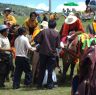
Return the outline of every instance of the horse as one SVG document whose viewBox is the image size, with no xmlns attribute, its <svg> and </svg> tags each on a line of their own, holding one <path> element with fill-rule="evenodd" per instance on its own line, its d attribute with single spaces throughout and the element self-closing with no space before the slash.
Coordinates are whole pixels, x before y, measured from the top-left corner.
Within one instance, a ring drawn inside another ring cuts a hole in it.
<svg viewBox="0 0 96 95">
<path fill-rule="evenodd" d="M 70 95 L 95 95 L 96 91 L 96 43 L 90 46 L 92 47 L 88 48 L 87 48 L 86 52 L 83 54 L 80 66 L 80 70 L 78 75 L 73 78 L 72 85 L 72 94 Z"/>
<path fill-rule="evenodd" d="M 62 49 L 64 53 L 63 54 L 62 58 L 63 64 L 63 77 L 65 82 L 66 77 L 66 73 L 68 69 L 70 64 L 71 64 L 70 80 L 71 79 L 72 79 L 74 71 L 75 64 L 76 64 L 78 60 L 82 60 L 81 59 L 82 54 L 85 52 L 85 49 L 83 45 L 83 40 L 88 39 L 86 38 L 90 38 L 89 35 L 85 34 L 87 33 L 82 33 L 78 35 L 75 35 L 75 31 L 74 33 L 70 34 L 67 36 L 67 40 L 65 44 L 63 41 L 64 45 L 63 49 Z M 64 39 L 65 41 L 65 38 Z"/>
</svg>

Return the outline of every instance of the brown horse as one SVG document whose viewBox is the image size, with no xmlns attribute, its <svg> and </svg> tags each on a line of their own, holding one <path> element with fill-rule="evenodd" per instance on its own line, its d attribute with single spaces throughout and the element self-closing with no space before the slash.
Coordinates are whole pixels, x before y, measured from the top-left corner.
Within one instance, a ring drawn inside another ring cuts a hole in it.
<svg viewBox="0 0 96 95">
<path fill-rule="evenodd" d="M 78 75 L 79 76 L 77 76 L 73 79 L 72 86 L 72 95 L 95 95 L 96 93 L 96 45 L 95 45 L 93 46 L 92 46 L 86 50 L 86 51 L 82 57 L 81 63 L 80 66 L 80 71 Z"/>
<path fill-rule="evenodd" d="M 69 65 L 71 65 L 70 78 L 71 79 L 72 79 L 74 71 L 74 69 L 77 59 L 79 59 L 80 60 L 82 55 L 84 51 L 82 48 L 82 41 L 78 39 L 78 35 L 73 36 L 75 35 L 73 34 L 68 37 L 70 38 L 67 38 L 67 42 L 64 48 L 63 49 L 64 54 L 63 54 L 62 58 L 63 64 L 63 77 L 65 82 L 66 77 L 66 73 L 69 67 Z"/>
</svg>

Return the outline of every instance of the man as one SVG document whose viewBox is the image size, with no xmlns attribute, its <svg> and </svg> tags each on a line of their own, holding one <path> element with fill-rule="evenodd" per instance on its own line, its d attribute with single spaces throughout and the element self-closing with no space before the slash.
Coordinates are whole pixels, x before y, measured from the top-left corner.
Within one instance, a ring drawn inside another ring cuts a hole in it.
<svg viewBox="0 0 96 95">
<path fill-rule="evenodd" d="M 4 87 L 5 85 L 4 86 L 5 79 L 9 71 L 11 62 L 12 61 L 11 57 L 12 59 L 11 55 L 12 49 L 11 50 L 10 45 L 7 35 L 8 37 L 8 27 L 5 25 L 0 25 L 0 87 Z"/>
<path fill-rule="evenodd" d="M 35 39 L 35 42 L 40 44 L 39 55 L 40 53 L 40 66 L 39 71 L 40 69 L 39 73 L 38 82 L 38 87 L 42 87 L 42 84 L 45 72 L 46 68 L 48 71 L 48 78 L 47 85 L 48 89 L 52 89 L 54 85 L 53 84 L 52 74 L 56 61 L 57 51 L 56 53 L 56 48 L 59 48 L 59 43 L 60 41 L 58 33 L 55 29 L 56 25 L 56 22 L 54 21 L 49 21 L 48 23 L 48 27 L 50 28 L 42 30 Z"/>
<path fill-rule="evenodd" d="M 71 12 L 67 18 L 65 19 L 65 23 L 63 24 L 60 32 L 61 38 L 64 37 L 68 36 L 69 32 L 72 31 L 77 31 L 75 32 L 79 31 L 84 32 L 84 30 L 81 20 L 74 15 L 75 14 Z"/>
<path fill-rule="evenodd" d="M 46 15 L 47 14 L 43 14 L 43 16 L 42 23 L 44 21 L 48 21 L 48 19 Z"/>
<path fill-rule="evenodd" d="M 16 18 L 12 15 L 11 14 L 11 9 L 10 8 L 6 8 L 4 11 L 4 24 L 5 24 L 9 27 L 13 27 L 11 26 L 16 25 Z"/>
<path fill-rule="evenodd" d="M 14 76 L 13 85 L 13 89 L 18 89 L 20 86 L 20 81 L 23 70 L 24 71 L 26 75 L 25 76 L 25 80 L 24 84 L 26 85 L 30 85 L 32 82 L 32 73 L 30 67 L 29 61 L 27 56 L 28 50 L 34 50 L 33 46 L 32 48 L 31 45 L 29 43 L 28 39 L 25 35 L 27 34 L 26 29 L 24 27 L 20 27 L 18 30 L 18 35 L 20 35 L 16 38 L 15 42 L 16 54 L 15 66 L 16 65 Z"/>
<path fill-rule="evenodd" d="M 75 14 L 71 12 L 70 14 L 69 12 L 69 15 L 65 20 L 64 24 L 63 24 L 60 32 L 61 40 L 62 41 L 65 43 L 67 43 L 67 36 L 71 33 L 75 32 L 74 36 L 78 35 L 79 34 L 84 32 L 84 30 L 81 20 L 74 15 Z M 65 52 L 63 56 L 63 78 L 65 82 L 66 77 L 66 73 L 70 64 L 71 64 L 71 66 L 70 79 L 71 79 L 73 75 L 75 65 L 74 62 L 76 60 L 71 57 L 67 55 L 69 54 L 65 51 L 63 52 Z M 65 60 L 68 59 L 70 60 Z"/>
<path fill-rule="evenodd" d="M 37 19 L 37 14 L 35 12 L 31 12 L 30 14 L 30 18 L 26 19 L 23 25 L 25 27 L 26 27 L 28 34 L 32 37 L 29 37 L 29 41 L 31 41 L 32 42 L 37 35 L 40 31 L 40 30 Z"/>
</svg>

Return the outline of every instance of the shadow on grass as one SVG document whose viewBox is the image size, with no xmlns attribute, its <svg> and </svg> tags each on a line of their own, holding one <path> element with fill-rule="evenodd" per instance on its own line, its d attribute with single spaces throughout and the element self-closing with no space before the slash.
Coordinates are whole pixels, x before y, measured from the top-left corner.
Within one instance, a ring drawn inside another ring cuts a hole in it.
<svg viewBox="0 0 96 95">
<path fill-rule="evenodd" d="M 71 83 L 70 76 L 68 75 L 66 76 L 66 80 L 64 81 L 61 75 L 56 76 L 58 77 L 58 86 L 61 87 L 71 87 Z"/>
<path fill-rule="evenodd" d="M 11 87 L 3 87 L 5 88 L 0 88 L 0 90 L 9 90 L 13 88 Z"/>
<path fill-rule="evenodd" d="M 57 82 L 59 88 L 60 87 L 71 87 L 71 81 L 69 75 L 66 76 L 66 81 L 64 83 L 63 77 L 62 79 L 61 75 L 56 76 L 58 77 L 58 84 Z M 26 87 L 21 90 L 22 91 L 26 91 L 39 90 L 49 90 L 45 88 L 47 87 L 39 89 L 38 88 L 37 90 L 36 85 L 31 86 L 33 87 L 27 87 L 29 88 Z M 56 86 L 56 88 L 57 88 L 57 87 Z"/>
<path fill-rule="evenodd" d="M 58 74 L 57 76 L 58 82 L 57 83 L 58 87 L 71 87 L 71 81 L 68 74 L 66 77 L 66 81 L 64 83 L 64 81 L 61 74 Z M 29 87 L 23 85 L 24 83 L 24 79 L 21 79 L 20 85 L 21 84 L 19 91 L 27 91 L 40 90 L 47 90 L 46 87 L 38 89 L 37 89 L 36 85 L 31 84 L 33 85 Z M 0 88 L 0 90 L 12 90 L 12 86 L 9 84 L 11 84 L 11 82 L 7 83 L 10 85 L 10 86 L 11 87 Z"/>
</svg>

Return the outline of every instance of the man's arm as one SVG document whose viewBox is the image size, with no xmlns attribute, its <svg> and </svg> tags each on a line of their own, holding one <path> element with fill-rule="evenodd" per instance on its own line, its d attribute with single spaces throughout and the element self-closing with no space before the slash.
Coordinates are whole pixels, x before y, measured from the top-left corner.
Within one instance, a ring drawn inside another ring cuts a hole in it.
<svg viewBox="0 0 96 95">
<path fill-rule="evenodd" d="M 36 48 L 31 46 L 27 37 L 25 43 L 27 49 L 32 51 L 36 50 Z"/>
<path fill-rule="evenodd" d="M 5 52 L 3 51 L 7 51 L 12 52 L 12 51 L 11 47 L 10 49 L 4 49 L 0 47 L 0 51 Z"/>
<path fill-rule="evenodd" d="M 2 40 L 0 38 L 0 51 L 4 52 L 5 51 L 12 51 L 11 47 L 10 49 L 3 49 L 2 46 Z"/>
<path fill-rule="evenodd" d="M 66 37 L 68 35 L 69 27 L 70 26 L 64 23 L 61 29 L 60 34 L 61 37 L 59 38 Z"/>
<path fill-rule="evenodd" d="M 11 25 L 16 24 L 16 20 L 14 16 L 10 16 L 11 19 L 10 23 Z"/>
</svg>

